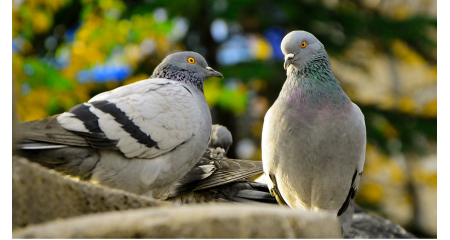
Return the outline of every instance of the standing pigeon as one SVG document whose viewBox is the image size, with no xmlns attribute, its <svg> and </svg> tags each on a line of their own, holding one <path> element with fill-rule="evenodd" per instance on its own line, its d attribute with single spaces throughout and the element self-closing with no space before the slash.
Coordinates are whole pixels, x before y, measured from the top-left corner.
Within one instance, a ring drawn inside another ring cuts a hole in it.
<svg viewBox="0 0 450 240">
<path fill-rule="evenodd" d="M 293 208 L 301 208 L 315 211 L 320 210 L 325 210 L 340 216 L 345 212 L 351 199 L 355 196 L 364 166 L 366 143 L 366 134 L 364 117 L 358 106 L 354 104 L 344 92 L 331 71 L 329 58 L 321 42 L 310 33 L 303 31 L 293 31 L 284 37 L 281 44 L 281 48 L 285 56 L 284 67 L 287 71 L 287 78 L 277 99 L 265 116 L 262 137 L 262 158 L 264 170 L 271 193 L 276 196 L 279 203 L 286 204 Z"/>
<path fill-rule="evenodd" d="M 209 77 L 219 77 L 223 78 L 222 74 L 208 67 L 206 60 L 196 52 L 180 52 L 169 55 L 159 64 L 150 78 L 142 81 L 99 94 L 86 103 L 77 105 L 68 111 L 57 116 L 41 120 L 21 123 L 22 154 L 32 160 L 64 173 L 107 186 L 156 198 L 166 198 L 170 187 L 194 166 L 207 148 L 212 126 L 209 109 L 203 93 L 203 82 Z"/>
</svg>

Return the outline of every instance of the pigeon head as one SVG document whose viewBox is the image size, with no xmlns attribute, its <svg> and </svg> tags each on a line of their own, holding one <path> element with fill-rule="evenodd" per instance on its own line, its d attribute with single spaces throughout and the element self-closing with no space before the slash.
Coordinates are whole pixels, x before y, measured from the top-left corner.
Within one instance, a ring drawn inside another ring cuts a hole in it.
<svg viewBox="0 0 450 240">
<path fill-rule="evenodd" d="M 211 135 L 208 146 L 210 148 L 217 148 L 219 147 L 224 149 L 226 154 L 233 142 L 231 133 L 225 126 L 214 124 L 212 127 Z"/>
<path fill-rule="evenodd" d="M 207 79 L 211 77 L 218 77 L 223 78 L 223 75 L 219 72 L 209 67 L 205 59 L 199 54 L 195 52 L 186 51 L 171 54 L 166 57 L 155 69 L 151 77 L 154 78 L 163 78 L 177 81 L 181 81 L 187 83 L 192 84 L 202 91 L 203 91 L 203 82 Z"/>
<path fill-rule="evenodd" d="M 326 53 L 323 45 L 315 36 L 308 32 L 304 31 L 292 31 L 283 38 L 281 45 L 281 49 L 285 57 L 284 68 L 287 69 L 291 65 L 292 65 L 299 70 L 303 69 L 306 64 L 313 58 L 318 54 Z"/>
</svg>

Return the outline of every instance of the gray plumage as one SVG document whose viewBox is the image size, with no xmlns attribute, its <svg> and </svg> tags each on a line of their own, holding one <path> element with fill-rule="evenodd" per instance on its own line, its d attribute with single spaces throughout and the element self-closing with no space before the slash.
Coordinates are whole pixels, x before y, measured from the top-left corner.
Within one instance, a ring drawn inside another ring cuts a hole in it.
<svg viewBox="0 0 450 240">
<path fill-rule="evenodd" d="M 211 137 L 209 142 L 208 147 L 214 149 L 219 147 L 223 149 L 224 149 L 225 153 L 227 153 L 229 149 L 232 144 L 232 136 L 230 131 L 225 127 L 224 126 L 216 124 L 212 126 L 212 130 Z"/>
<path fill-rule="evenodd" d="M 21 123 L 21 146 L 23 155 L 46 166 L 81 179 L 143 195 L 163 199 L 167 197 L 169 188 L 195 165 L 207 147 L 211 131 L 211 116 L 203 92 L 203 81 L 211 77 L 224 77 L 220 73 L 209 67 L 202 56 L 194 52 L 181 52 L 168 55 L 155 70 L 151 78 L 97 95 L 88 102 L 74 107 L 70 110 L 60 115 L 41 120 Z"/>
<path fill-rule="evenodd" d="M 209 145 L 202 157 L 195 165 L 192 169 L 187 172 L 170 190 L 169 200 L 171 201 L 184 203 L 193 202 L 224 201 L 226 199 L 230 201 L 274 201 L 267 189 L 266 185 L 246 180 L 247 178 L 262 174 L 263 172 L 262 162 L 258 161 L 234 159 L 227 159 L 225 149 L 228 149 L 232 143 L 232 135 L 226 127 L 219 125 L 213 125 Z"/>
<path fill-rule="evenodd" d="M 169 197 L 167 200 L 179 204 L 194 204 L 214 202 L 241 203 L 255 205 L 266 204 L 270 204 L 272 205 L 277 204 L 276 200 L 269 192 L 266 185 L 249 180 L 237 180 L 221 185 L 200 190 L 193 191 L 188 193 L 173 197 Z"/>
<path fill-rule="evenodd" d="M 215 202 L 239 202 L 255 204 L 262 203 L 272 203 L 276 202 L 269 192 L 266 184 L 255 182 L 247 179 L 263 173 L 262 162 L 258 161 L 235 159 L 230 159 L 226 157 L 226 153 L 224 149 L 228 149 L 232 143 L 232 135 L 226 127 L 219 125 L 213 125 L 209 146 L 201 158 L 190 171 L 183 176 L 170 190 L 168 201 L 184 204 L 194 203 Z"/>
<path fill-rule="evenodd" d="M 280 202 L 288 205 L 293 208 L 300 208 L 312 210 L 326 210 L 339 216 L 345 212 L 350 201 L 354 198 L 364 166 L 366 142 L 366 134 L 363 114 L 360 110 L 347 96 L 332 73 L 328 56 L 323 45 L 310 33 L 303 31 L 293 31 L 285 36 L 280 46 L 285 56 L 285 62 L 284 66 L 287 71 L 287 78 L 277 99 L 265 115 L 262 138 L 262 157 L 264 169 L 269 187 Z"/>
<path fill-rule="evenodd" d="M 355 212 L 353 215 L 353 217 L 350 231 L 343 237 L 353 239 L 365 239 L 369 238 L 372 239 L 376 238 L 385 239 L 407 239 L 418 238 L 407 231 L 399 225 L 394 222 L 379 217 L 373 216 L 369 214 L 356 204 L 355 207 Z"/>
<path fill-rule="evenodd" d="M 246 179 L 263 173 L 262 162 L 258 161 L 235 159 L 229 159 L 225 157 L 218 156 L 212 152 L 216 149 L 208 148 L 202 157 L 193 168 L 174 185 L 170 190 L 169 201 L 178 202 L 183 204 L 186 203 L 221 202 L 225 201 L 238 202 L 274 202 L 275 199 L 271 196 L 265 184 L 254 182 Z"/>
<path fill-rule="evenodd" d="M 216 146 L 216 148 L 209 147 L 195 167 L 188 172 L 176 185 L 178 189 L 177 191 L 171 191 L 172 196 L 167 199 L 169 201 L 185 204 L 212 202 L 221 202 L 257 205 L 271 204 L 272 205 L 277 203 L 276 198 L 270 194 L 267 184 L 263 182 L 257 182 L 245 179 L 262 173 L 262 163 L 258 161 L 227 159 L 221 147 Z M 371 215 L 366 212 L 351 199 L 347 209 L 340 217 L 343 227 L 343 237 L 352 239 L 361 238 L 417 238 L 408 232 L 399 225 L 386 219 L 381 218 Z M 223 134 L 216 135 L 216 140 L 220 142 L 224 138 L 232 137 L 230 132 L 230 136 Z M 209 172 L 204 171 L 202 166 L 214 165 Z M 217 125 L 213 125 L 213 128 L 221 128 L 229 132 L 224 126 Z M 214 138 L 212 132 L 211 139 Z M 223 181 L 216 181 L 220 179 Z"/>
</svg>

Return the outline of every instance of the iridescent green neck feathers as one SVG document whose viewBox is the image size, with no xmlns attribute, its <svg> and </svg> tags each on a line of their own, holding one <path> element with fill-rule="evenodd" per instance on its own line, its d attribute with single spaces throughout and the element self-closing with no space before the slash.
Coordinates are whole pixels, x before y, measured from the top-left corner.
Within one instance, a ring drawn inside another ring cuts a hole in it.
<svg viewBox="0 0 450 240">
<path fill-rule="evenodd" d="M 344 105 L 349 99 L 340 86 L 338 81 L 334 76 L 332 72 L 328 57 L 325 51 L 323 49 L 316 52 L 303 66 L 300 70 L 293 66 L 289 67 L 287 73 L 287 79 L 282 91 L 287 91 L 291 93 L 279 95 L 289 96 L 291 102 L 298 102 L 301 104 L 313 105 L 318 107 L 328 105 L 330 104 L 336 106 Z"/>
</svg>

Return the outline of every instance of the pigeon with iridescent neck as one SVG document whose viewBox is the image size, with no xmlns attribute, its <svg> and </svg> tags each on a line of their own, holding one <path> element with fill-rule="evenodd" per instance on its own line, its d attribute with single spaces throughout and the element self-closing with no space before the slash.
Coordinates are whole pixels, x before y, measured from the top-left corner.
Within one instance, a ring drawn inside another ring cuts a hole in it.
<svg viewBox="0 0 450 240">
<path fill-rule="evenodd" d="M 358 106 L 353 103 L 342 89 L 338 81 L 332 73 L 329 58 L 322 43 L 313 34 L 303 31 L 293 31 L 285 36 L 281 44 L 281 49 L 285 56 L 284 68 L 286 69 L 287 77 L 278 98 L 265 115 L 262 138 L 262 157 L 263 165 L 270 191 L 277 199 L 279 203 L 286 204 L 293 208 L 300 208 L 315 211 L 324 210 L 339 216 L 343 215 L 351 201 L 355 196 L 363 170 L 365 158 L 366 136 L 364 117 Z"/>
</svg>

